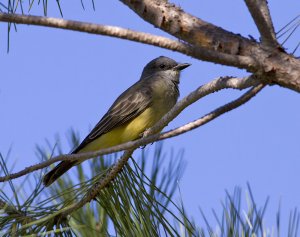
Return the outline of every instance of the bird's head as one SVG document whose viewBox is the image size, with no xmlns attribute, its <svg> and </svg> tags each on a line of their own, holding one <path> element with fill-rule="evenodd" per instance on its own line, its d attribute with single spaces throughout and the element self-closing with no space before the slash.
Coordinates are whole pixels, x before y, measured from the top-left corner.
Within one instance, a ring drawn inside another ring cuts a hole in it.
<svg viewBox="0 0 300 237">
<path fill-rule="evenodd" d="M 161 75 L 165 75 L 171 79 L 178 80 L 179 78 L 180 71 L 186 68 L 192 64 L 186 63 L 179 63 L 172 59 L 164 56 L 160 56 L 160 57 L 154 59 L 147 64 L 144 68 L 142 73 L 141 80 L 146 79 L 153 75 L 157 73 L 160 73 Z"/>
</svg>

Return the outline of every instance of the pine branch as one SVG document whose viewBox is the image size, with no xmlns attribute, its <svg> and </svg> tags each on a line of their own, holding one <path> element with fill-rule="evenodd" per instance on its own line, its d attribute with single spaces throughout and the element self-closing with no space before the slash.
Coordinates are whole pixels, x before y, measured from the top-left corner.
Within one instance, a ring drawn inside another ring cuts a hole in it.
<svg viewBox="0 0 300 237">
<path fill-rule="evenodd" d="M 113 163 L 112 157 L 102 157 L 99 159 L 89 161 L 91 173 L 97 172 L 98 176 L 94 177 L 90 180 L 80 174 L 80 169 L 77 169 L 78 173 L 78 179 L 84 182 L 69 188 L 69 173 L 64 176 L 49 189 L 41 189 L 45 192 L 50 191 L 50 197 L 40 202 L 35 203 L 31 205 L 31 216 L 36 217 L 31 223 L 24 223 L 16 228 L 15 232 L 18 236 L 21 233 L 37 233 L 46 232 L 50 234 L 56 233 L 64 236 L 68 236 L 72 233 L 80 233 L 84 236 L 93 235 L 101 233 L 108 236 L 108 223 L 113 223 L 120 236 L 125 236 L 127 229 L 123 229 L 125 224 L 132 235 L 129 236 L 140 236 L 137 234 L 145 232 L 145 236 L 162 236 L 158 233 L 163 229 L 171 236 L 178 236 L 177 232 L 177 228 L 174 224 L 173 219 L 185 226 L 184 223 L 190 223 L 186 228 L 189 233 L 193 233 L 192 225 L 180 211 L 180 209 L 172 202 L 171 198 L 174 193 L 173 191 L 177 185 L 177 180 L 181 177 L 182 171 L 184 166 L 181 161 L 181 157 L 171 157 L 166 173 L 163 171 L 163 167 L 161 162 L 164 156 L 161 146 L 156 146 L 155 158 L 151 159 L 146 158 L 144 153 L 142 159 L 142 169 L 133 159 L 131 165 L 126 164 L 122 171 L 109 186 L 99 192 L 95 200 L 101 204 L 101 206 L 93 202 L 73 212 L 67 219 L 57 213 L 62 213 L 73 203 L 87 196 L 88 190 L 101 180 L 109 170 L 109 166 Z M 147 178 L 145 171 L 145 167 L 151 165 L 147 164 L 150 160 L 154 162 L 152 166 L 153 172 L 164 178 L 153 179 Z M 40 148 L 39 150 L 40 156 L 45 157 L 47 153 Z M 168 183 L 167 187 L 163 185 L 164 180 Z M 176 211 L 181 214 L 177 217 Z M 9 232 L 5 233 L 11 233 L 10 229 L 6 228 Z M 35 189 L 33 193 L 38 193 Z M 38 195 L 33 195 L 37 199 Z M 140 221 L 145 217 L 145 221 Z M 119 212 L 118 216 L 114 213 Z M 121 214 L 121 209 L 124 214 Z"/>
<path fill-rule="evenodd" d="M 137 164 L 133 159 L 130 165 L 126 164 L 120 174 L 104 189 L 100 190 L 94 202 L 74 212 L 67 218 L 57 217 L 56 213 L 76 200 L 79 200 L 86 195 L 87 190 L 104 177 L 108 167 L 113 164 L 113 157 L 105 157 L 89 161 L 91 173 L 102 171 L 101 174 L 89 181 L 86 177 L 82 177 L 78 168 L 77 177 L 72 176 L 72 180 L 76 179 L 84 181 L 78 185 L 68 188 L 70 178 L 68 173 L 60 180 L 62 184 L 56 183 L 49 189 L 41 189 L 51 196 L 41 202 L 37 201 L 41 188 L 37 186 L 31 195 L 32 202 L 25 201 L 22 205 L 26 210 L 22 215 L 33 218 L 30 222 L 21 222 L 19 217 L 0 213 L 0 235 L 5 236 L 30 236 L 43 235 L 68 236 L 110 236 L 108 229 L 109 224 L 115 229 L 117 236 L 143 236 L 148 237 L 179 236 L 183 233 L 187 236 L 212 236 L 216 237 L 229 236 L 262 236 L 267 230 L 273 228 L 263 226 L 268 201 L 268 197 L 262 207 L 257 204 L 251 189 L 248 184 L 247 209 L 242 204 L 242 193 L 240 188 L 236 188 L 232 195 L 226 190 L 226 197 L 222 204 L 222 213 L 213 210 L 217 225 L 206 218 L 206 214 L 201 211 L 206 227 L 200 227 L 188 219 L 182 202 L 180 207 L 172 201 L 173 190 L 177 185 L 176 181 L 180 178 L 183 165 L 179 160 L 176 165 L 174 157 L 171 157 L 167 173 L 163 172 L 161 160 L 164 156 L 160 147 L 156 147 L 155 158 L 147 159 L 146 152 L 143 152 L 142 163 Z M 290 216 L 286 236 L 297 236 L 300 217 L 298 210 L 292 210 Z M 145 175 L 145 167 L 149 167 L 149 160 L 156 162 L 152 164 L 151 179 Z M 277 215 L 277 231 L 280 231 L 280 208 Z M 40 156 L 45 157 L 47 153 L 39 149 Z M 167 183 L 167 187 L 161 189 L 157 187 L 164 187 L 163 183 Z M 5 201 L 0 197 L 3 209 Z M 17 210 L 12 203 L 11 208 Z"/>
<path fill-rule="evenodd" d="M 127 150 L 118 161 L 114 164 L 112 166 L 105 175 L 100 181 L 96 182 L 88 191 L 84 198 L 83 198 L 78 202 L 65 208 L 61 211 L 57 212 L 58 216 L 63 218 L 75 211 L 81 208 L 88 203 L 97 197 L 98 193 L 110 184 L 117 176 L 124 167 L 132 154 L 134 150 Z M 203 125 L 207 123 L 217 117 L 233 109 L 238 107 L 247 102 L 257 94 L 264 86 L 263 84 L 260 84 L 254 87 L 237 99 L 213 111 L 200 119 L 186 125 L 178 128 L 170 132 L 169 133 L 168 137 L 172 136 L 176 136 L 177 133 L 182 134 L 183 131 L 187 132 L 195 128 Z"/>
</svg>

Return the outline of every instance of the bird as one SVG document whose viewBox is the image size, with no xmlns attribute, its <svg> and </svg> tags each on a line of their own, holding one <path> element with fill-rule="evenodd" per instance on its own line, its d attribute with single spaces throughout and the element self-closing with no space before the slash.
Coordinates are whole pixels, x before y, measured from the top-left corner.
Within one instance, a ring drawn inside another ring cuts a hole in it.
<svg viewBox="0 0 300 237">
<path fill-rule="evenodd" d="M 82 142 L 70 154 L 75 154 L 99 150 L 117 145 L 140 138 L 144 131 L 151 127 L 163 117 L 177 102 L 179 95 L 180 72 L 192 64 L 186 63 L 179 63 L 172 59 L 165 56 L 160 56 L 150 61 L 144 68 L 139 80 L 125 91 L 119 96 L 100 120 Z M 75 160 L 62 161 L 43 177 L 43 182 L 46 187 L 50 185 L 71 168 L 79 164 L 79 160 Z"/>
</svg>

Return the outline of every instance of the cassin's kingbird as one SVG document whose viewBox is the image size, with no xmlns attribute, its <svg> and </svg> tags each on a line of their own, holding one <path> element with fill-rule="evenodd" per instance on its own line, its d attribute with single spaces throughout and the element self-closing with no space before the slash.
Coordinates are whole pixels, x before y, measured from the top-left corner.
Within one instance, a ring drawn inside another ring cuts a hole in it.
<svg viewBox="0 0 300 237">
<path fill-rule="evenodd" d="M 167 57 L 161 56 L 149 62 L 144 68 L 139 81 L 138 81 L 119 96 L 106 113 L 90 133 L 76 149 L 72 151 L 72 154 L 94 151 L 114 146 L 123 143 L 134 140 L 140 137 L 145 130 L 151 127 L 167 113 L 175 104 L 179 95 L 178 83 L 179 84 L 180 71 L 191 65 L 187 63 L 181 64 Z M 70 161 L 61 161 L 55 168 L 45 175 L 43 181 L 45 186 L 49 186 L 63 174 L 75 165 L 79 164 L 78 160 Z"/>
</svg>

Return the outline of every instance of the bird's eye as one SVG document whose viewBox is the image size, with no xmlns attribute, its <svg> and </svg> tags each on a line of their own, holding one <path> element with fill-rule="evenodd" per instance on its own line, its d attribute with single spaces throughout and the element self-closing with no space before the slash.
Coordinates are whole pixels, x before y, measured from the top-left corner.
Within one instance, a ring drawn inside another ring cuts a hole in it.
<svg viewBox="0 0 300 237">
<path fill-rule="evenodd" d="M 159 67 L 162 69 L 164 69 L 166 67 L 165 64 L 161 64 Z"/>
</svg>

